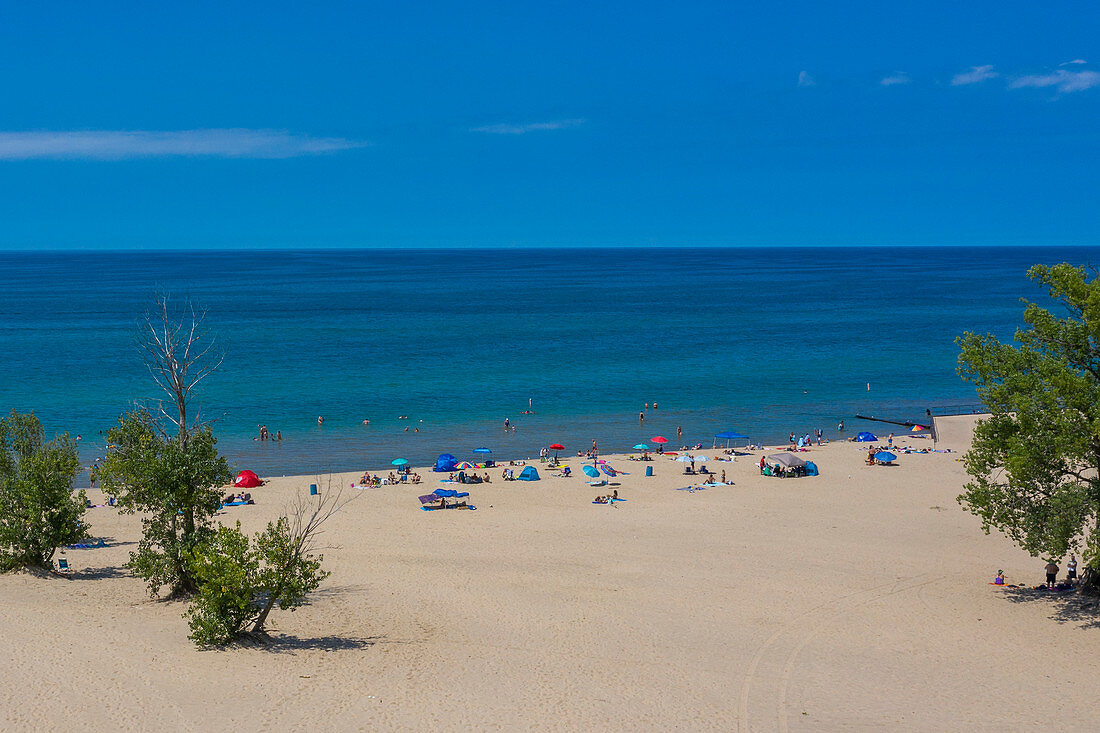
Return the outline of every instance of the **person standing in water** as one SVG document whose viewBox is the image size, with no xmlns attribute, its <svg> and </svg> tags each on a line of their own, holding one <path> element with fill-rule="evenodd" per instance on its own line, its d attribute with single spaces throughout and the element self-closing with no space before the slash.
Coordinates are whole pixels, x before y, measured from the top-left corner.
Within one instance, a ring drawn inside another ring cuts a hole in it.
<svg viewBox="0 0 1100 733">
<path fill-rule="evenodd" d="M 639 414 L 639 422 L 640 424 L 644 424 L 645 417 L 645 413 L 646 412 L 642 411 Z"/>
</svg>

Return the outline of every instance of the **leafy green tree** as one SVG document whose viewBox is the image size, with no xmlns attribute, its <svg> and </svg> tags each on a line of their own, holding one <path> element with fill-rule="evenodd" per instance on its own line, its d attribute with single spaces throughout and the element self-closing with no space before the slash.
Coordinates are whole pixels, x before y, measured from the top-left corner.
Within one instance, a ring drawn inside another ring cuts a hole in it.
<svg viewBox="0 0 1100 733">
<path fill-rule="evenodd" d="M 1027 272 L 1030 278 L 1043 286 L 1060 307 L 1057 313 L 1028 302 L 1024 311 L 1025 326 L 1017 331 L 1014 344 L 1001 342 L 993 336 L 967 333 L 960 338 L 959 374 L 974 384 L 990 415 L 976 425 L 972 447 L 963 460 L 970 479 L 958 501 L 981 519 L 986 532 L 995 527 L 1032 555 L 1059 559 L 1075 548 L 1084 547 L 1084 586 L 1095 588 L 1100 577 L 1100 346 L 1100 279 L 1081 268 L 1061 264 L 1050 267 L 1036 265 Z"/>
<path fill-rule="evenodd" d="M 246 637 L 257 639 L 264 637 L 269 615 L 275 607 L 292 611 L 306 602 L 307 598 L 329 574 L 322 567 L 323 556 L 315 553 L 315 540 L 323 523 L 345 504 L 337 494 L 330 499 L 319 499 L 314 504 L 300 498 L 290 514 L 268 524 L 264 531 L 256 534 L 251 542 L 240 530 L 240 522 L 233 528 L 221 527 L 206 541 L 195 548 L 191 555 L 192 573 L 199 586 L 198 593 L 185 615 L 192 631 L 190 638 L 200 645 L 221 645 Z"/>
<path fill-rule="evenodd" d="M 186 445 L 159 430 L 150 412 L 138 410 L 120 417 L 118 425 L 107 432 L 109 447 L 107 455 L 94 473 L 107 493 L 116 497 L 120 513 L 142 513 L 143 536 L 128 564 L 133 572 L 147 581 L 152 596 L 166 586 L 171 596 L 192 594 L 198 589 L 189 564 L 189 552 L 215 532 L 213 518 L 221 504 L 221 488 L 233 477 L 225 459 L 217 453 L 215 437 L 208 426 L 192 432 Z"/>
<path fill-rule="evenodd" d="M 47 443 L 39 420 L 33 414 L 22 414 L 13 410 L 8 417 L 0 421 L 0 572 L 25 567 L 51 569 L 56 549 L 86 539 L 88 526 L 83 520 L 87 501 L 84 491 L 73 493 L 73 483 L 80 466 L 76 444 L 66 433 Z"/>
</svg>

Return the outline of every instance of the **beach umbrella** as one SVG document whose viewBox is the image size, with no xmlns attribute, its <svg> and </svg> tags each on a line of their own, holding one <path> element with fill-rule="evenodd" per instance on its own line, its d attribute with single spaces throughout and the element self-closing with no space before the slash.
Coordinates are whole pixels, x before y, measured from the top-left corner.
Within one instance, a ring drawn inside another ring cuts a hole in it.
<svg viewBox="0 0 1100 733">
<path fill-rule="evenodd" d="M 468 470 L 475 469 L 478 467 L 475 465 L 465 461 L 457 464 L 456 463 L 455 470 Z"/>
<path fill-rule="evenodd" d="M 709 460 L 708 456 L 702 455 L 698 455 L 694 457 L 694 461 L 704 462 Z"/>
<path fill-rule="evenodd" d="M 600 474 L 599 471 L 596 467 L 586 464 L 582 466 L 582 471 L 588 476 L 594 478 L 599 477 Z"/>
<path fill-rule="evenodd" d="M 644 444 L 645 443 L 641 443 L 633 446 L 633 450 L 648 450 L 648 445 Z"/>
<path fill-rule="evenodd" d="M 606 463 L 602 465 L 601 464 L 600 468 L 606 475 L 612 477 L 616 476 L 618 472 Z"/>
<path fill-rule="evenodd" d="M 890 463 L 894 461 L 898 457 L 894 454 L 886 451 L 879 451 L 874 455 L 875 460 L 880 463 Z"/>
<path fill-rule="evenodd" d="M 472 453 L 487 454 L 491 454 L 492 452 L 490 449 L 483 447 L 473 449 Z"/>
<path fill-rule="evenodd" d="M 410 462 L 404 458 L 398 458 L 391 461 L 391 465 L 398 466 L 403 466 L 408 464 Z"/>
<path fill-rule="evenodd" d="M 560 443 L 550 444 L 549 448 L 555 451 L 555 455 L 554 459 L 556 464 L 558 458 L 557 451 L 564 450 L 564 446 Z"/>
<path fill-rule="evenodd" d="M 668 439 L 662 436 L 654 436 L 649 441 L 653 443 L 664 444 L 668 442 Z"/>
<path fill-rule="evenodd" d="M 925 429 L 925 426 L 919 425 L 914 424 L 910 429 L 914 432 L 921 431 Z"/>
<path fill-rule="evenodd" d="M 872 442 L 878 440 L 877 436 L 872 433 L 867 431 L 863 431 L 858 434 L 855 439 L 855 442 Z"/>
<path fill-rule="evenodd" d="M 693 463 L 694 459 L 690 455 L 684 454 L 685 455 L 680 455 L 674 460 L 678 462 Z"/>
</svg>

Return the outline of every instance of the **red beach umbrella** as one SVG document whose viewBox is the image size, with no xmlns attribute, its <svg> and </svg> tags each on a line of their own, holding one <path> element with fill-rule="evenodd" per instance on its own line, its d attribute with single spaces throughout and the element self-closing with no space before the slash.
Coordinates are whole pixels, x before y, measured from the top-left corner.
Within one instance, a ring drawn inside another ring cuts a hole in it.
<svg viewBox="0 0 1100 733">
<path fill-rule="evenodd" d="M 556 451 L 564 450 L 564 445 L 557 443 L 549 445 L 549 448 Z M 557 454 L 555 454 L 555 463 L 557 462 L 558 458 Z"/>
<path fill-rule="evenodd" d="M 656 443 L 663 444 L 668 442 L 668 439 L 662 436 L 655 436 L 650 439 L 651 442 Z"/>
</svg>

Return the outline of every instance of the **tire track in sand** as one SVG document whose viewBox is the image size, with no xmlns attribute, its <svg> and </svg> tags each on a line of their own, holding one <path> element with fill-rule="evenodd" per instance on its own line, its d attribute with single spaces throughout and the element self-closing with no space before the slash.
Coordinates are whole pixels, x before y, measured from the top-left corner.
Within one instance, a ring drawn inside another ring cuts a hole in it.
<svg viewBox="0 0 1100 733">
<path fill-rule="evenodd" d="M 780 680 L 780 686 L 776 702 L 777 726 L 780 733 L 788 733 L 787 708 L 787 691 L 797 657 L 808 643 L 819 636 L 822 628 L 829 619 L 822 618 L 808 633 L 804 635 L 801 641 L 789 654 L 784 665 Z M 847 606 L 830 615 L 832 619 L 841 612 L 847 612 L 897 594 L 909 591 L 916 590 L 919 598 L 922 589 L 928 585 L 942 580 L 947 576 L 939 576 L 934 578 L 892 590 Z M 922 604 L 929 605 L 921 598 Z"/>
<path fill-rule="evenodd" d="M 749 700 L 754 681 L 758 679 L 762 681 L 769 676 L 779 680 L 775 685 L 782 685 L 783 668 L 777 669 L 769 673 L 760 673 L 760 668 L 772 646 L 782 639 L 788 639 L 794 635 L 807 617 L 822 619 L 831 607 L 835 607 L 831 614 L 861 605 L 906 589 L 898 589 L 898 585 L 926 577 L 922 574 L 908 578 L 897 579 L 827 600 L 799 614 L 778 628 L 758 649 L 746 670 L 741 690 L 737 712 L 738 730 L 742 733 L 749 733 L 752 729 L 749 720 Z M 808 640 L 796 646 L 795 655 L 808 642 Z M 782 726 L 786 725 L 784 712 Z"/>
</svg>

